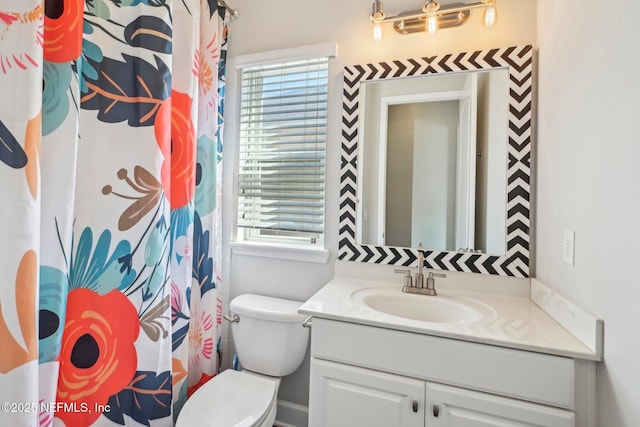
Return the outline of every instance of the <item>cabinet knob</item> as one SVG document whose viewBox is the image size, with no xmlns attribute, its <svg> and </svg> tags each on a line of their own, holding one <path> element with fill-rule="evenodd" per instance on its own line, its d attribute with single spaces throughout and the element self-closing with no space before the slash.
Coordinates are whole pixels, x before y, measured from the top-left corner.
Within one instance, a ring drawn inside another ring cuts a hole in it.
<svg viewBox="0 0 640 427">
<path fill-rule="evenodd" d="M 438 405 L 433 405 L 433 415 L 434 417 L 438 417 L 439 415 L 440 409 Z"/>
<path fill-rule="evenodd" d="M 417 400 L 413 400 L 412 405 L 413 412 L 416 413 L 418 412 L 419 404 Z"/>
</svg>

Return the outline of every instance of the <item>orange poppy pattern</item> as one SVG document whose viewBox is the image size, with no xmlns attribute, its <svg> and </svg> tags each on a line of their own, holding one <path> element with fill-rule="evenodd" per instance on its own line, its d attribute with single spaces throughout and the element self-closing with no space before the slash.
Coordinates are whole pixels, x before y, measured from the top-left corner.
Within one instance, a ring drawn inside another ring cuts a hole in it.
<svg viewBox="0 0 640 427">
<path fill-rule="evenodd" d="M 0 291 L 0 401 L 29 404 L 28 411 L 0 413 L 0 425 L 87 427 L 97 425 L 172 425 L 189 393 L 217 373 L 221 356 L 220 251 L 222 128 L 226 42 L 226 9 L 211 0 L 198 1 L 132 0 L 0 0 L 0 77 L 0 93 L 12 102 L 0 103 L 0 179 L 9 190 L 0 205 L 0 239 L 3 243 Z"/>
<path fill-rule="evenodd" d="M 44 27 L 46 35 L 44 42 L 44 59 L 48 61 L 59 63 L 73 61 L 79 57 L 82 49 L 83 17 L 84 1 L 80 0 L 46 0 L 45 7 Z"/>
<path fill-rule="evenodd" d="M 100 405 L 106 405 L 111 395 L 118 393 L 130 383 L 136 372 L 137 356 L 134 344 L 140 332 L 140 325 L 136 309 L 125 295 L 115 289 L 104 296 L 85 288 L 71 290 L 68 296 L 67 311 L 60 356 L 60 372 L 57 395 L 58 401 L 78 409 L 87 408 L 86 412 L 81 410 L 60 412 L 56 415 L 65 422 L 66 427 L 80 427 L 90 425 L 102 414 L 94 409 Z"/>
<path fill-rule="evenodd" d="M 192 117 L 192 100 L 188 95 L 174 90 L 171 96 L 163 102 L 156 116 L 155 125 L 155 134 L 157 143 L 165 158 L 161 172 L 161 178 L 164 190 L 170 202 L 171 209 L 180 209 L 193 199 L 195 192 L 195 167 L 196 161 L 195 154 L 196 150 L 195 133 Z"/>
</svg>

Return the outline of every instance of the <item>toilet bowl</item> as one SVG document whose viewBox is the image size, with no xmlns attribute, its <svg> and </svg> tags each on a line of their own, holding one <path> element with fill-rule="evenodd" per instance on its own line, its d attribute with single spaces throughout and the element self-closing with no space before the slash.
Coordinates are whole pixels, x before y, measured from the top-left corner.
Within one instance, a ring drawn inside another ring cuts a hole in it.
<svg viewBox="0 0 640 427">
<path fill-rule="evenodd" d="M 188 400 L 182 409 L 177 420 L 176 427 L 271 427 L 275 419 L 277 404 L 277 394 L 280 378 L 270 377 L 246 371 L 226 370 L 199 388 Z"/>
<path fill-rule="evenodd" d="M 300 365 L 306 353 L 309 333 L 308 329 L 301 327 L 305 317 L 296 312 L 302 302 L 249 294 L 244 294 L 233 299 L 230 304 L 230 312 L 239 319 L 231 323 L 231 332 L 239 361 L 244 371 L 228 370 L 224 371 L 202 386 L 187 400 L 180 413 L 176 422 L 176 427 L 271 427 L 276 417 L 277 397 L 281 377 L 293 373 Z"/>
</svg>

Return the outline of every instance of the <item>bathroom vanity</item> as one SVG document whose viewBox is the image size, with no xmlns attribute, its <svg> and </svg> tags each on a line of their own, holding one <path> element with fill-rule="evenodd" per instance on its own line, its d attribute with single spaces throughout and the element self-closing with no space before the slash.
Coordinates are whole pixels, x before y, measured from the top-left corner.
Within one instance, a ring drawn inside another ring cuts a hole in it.
<svg viewBox="0 0 640 427">
<path fill-rule="evenodd" d="M 384 265 L 406 268 L 417 261 L 420 268 L 498 276 L 529 280 L 533 68 L 533 46 L 522 46 L 344 67 L 340 208 L 339 261 Z M 595 364 L 602 359 L 602 322 L 594 318 L 594 345 L 587 346 L 547 314 L 555 309 L 545 306 L 545 312 L 529 298 L 438 290 L 438 296 L 409 295 L 402 292 L 400 283 L 348 278 L 338 276 L 300 307 L 299 312 L 312 316 L 309 427 L 486 426 L 595 427 Z M 437 129 L 451 128 L 451 140 L 439 139 Z M 564 300 L 554 298 L 560 308 L 573 306 Z M 405 286 L 411 286 L 411 272 L 405 276 Z M 576 310 L 566 315 L 574 324 Z M 435 147 L 449 147 L 438 152 Z"/>
<path fill-rule="evenodd" d="M 595 363 L 603 357 L 589 349 L 527 298 L 440 291 L 437 297 L 402 294 L 400 285 L 366 280 L 335 278 L 299 309 L 300 313 L 312 315 L 309 427 L 328 426 L 537 426 L 552 427 L 595 426 Z"/>
</svg>

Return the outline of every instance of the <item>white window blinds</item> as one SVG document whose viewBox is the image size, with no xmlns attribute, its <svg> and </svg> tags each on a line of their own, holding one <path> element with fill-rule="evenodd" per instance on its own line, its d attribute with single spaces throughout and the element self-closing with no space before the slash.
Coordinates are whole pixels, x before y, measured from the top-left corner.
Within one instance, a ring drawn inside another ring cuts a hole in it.
<svg viewBox="0 0 640 427">
<path fill-rule="evenodd" d="M 325 151 L 328 80 L 328 57 L 308 60 L 249 67 L 242 69 L 241 94 L 238 216 L 238 227 L 247 230 L 249 235 L 254 237 L 277 236 L 304 238 L 313 243 L 322 236 L 324 223 L 324 199 Z"/>
</svg>

